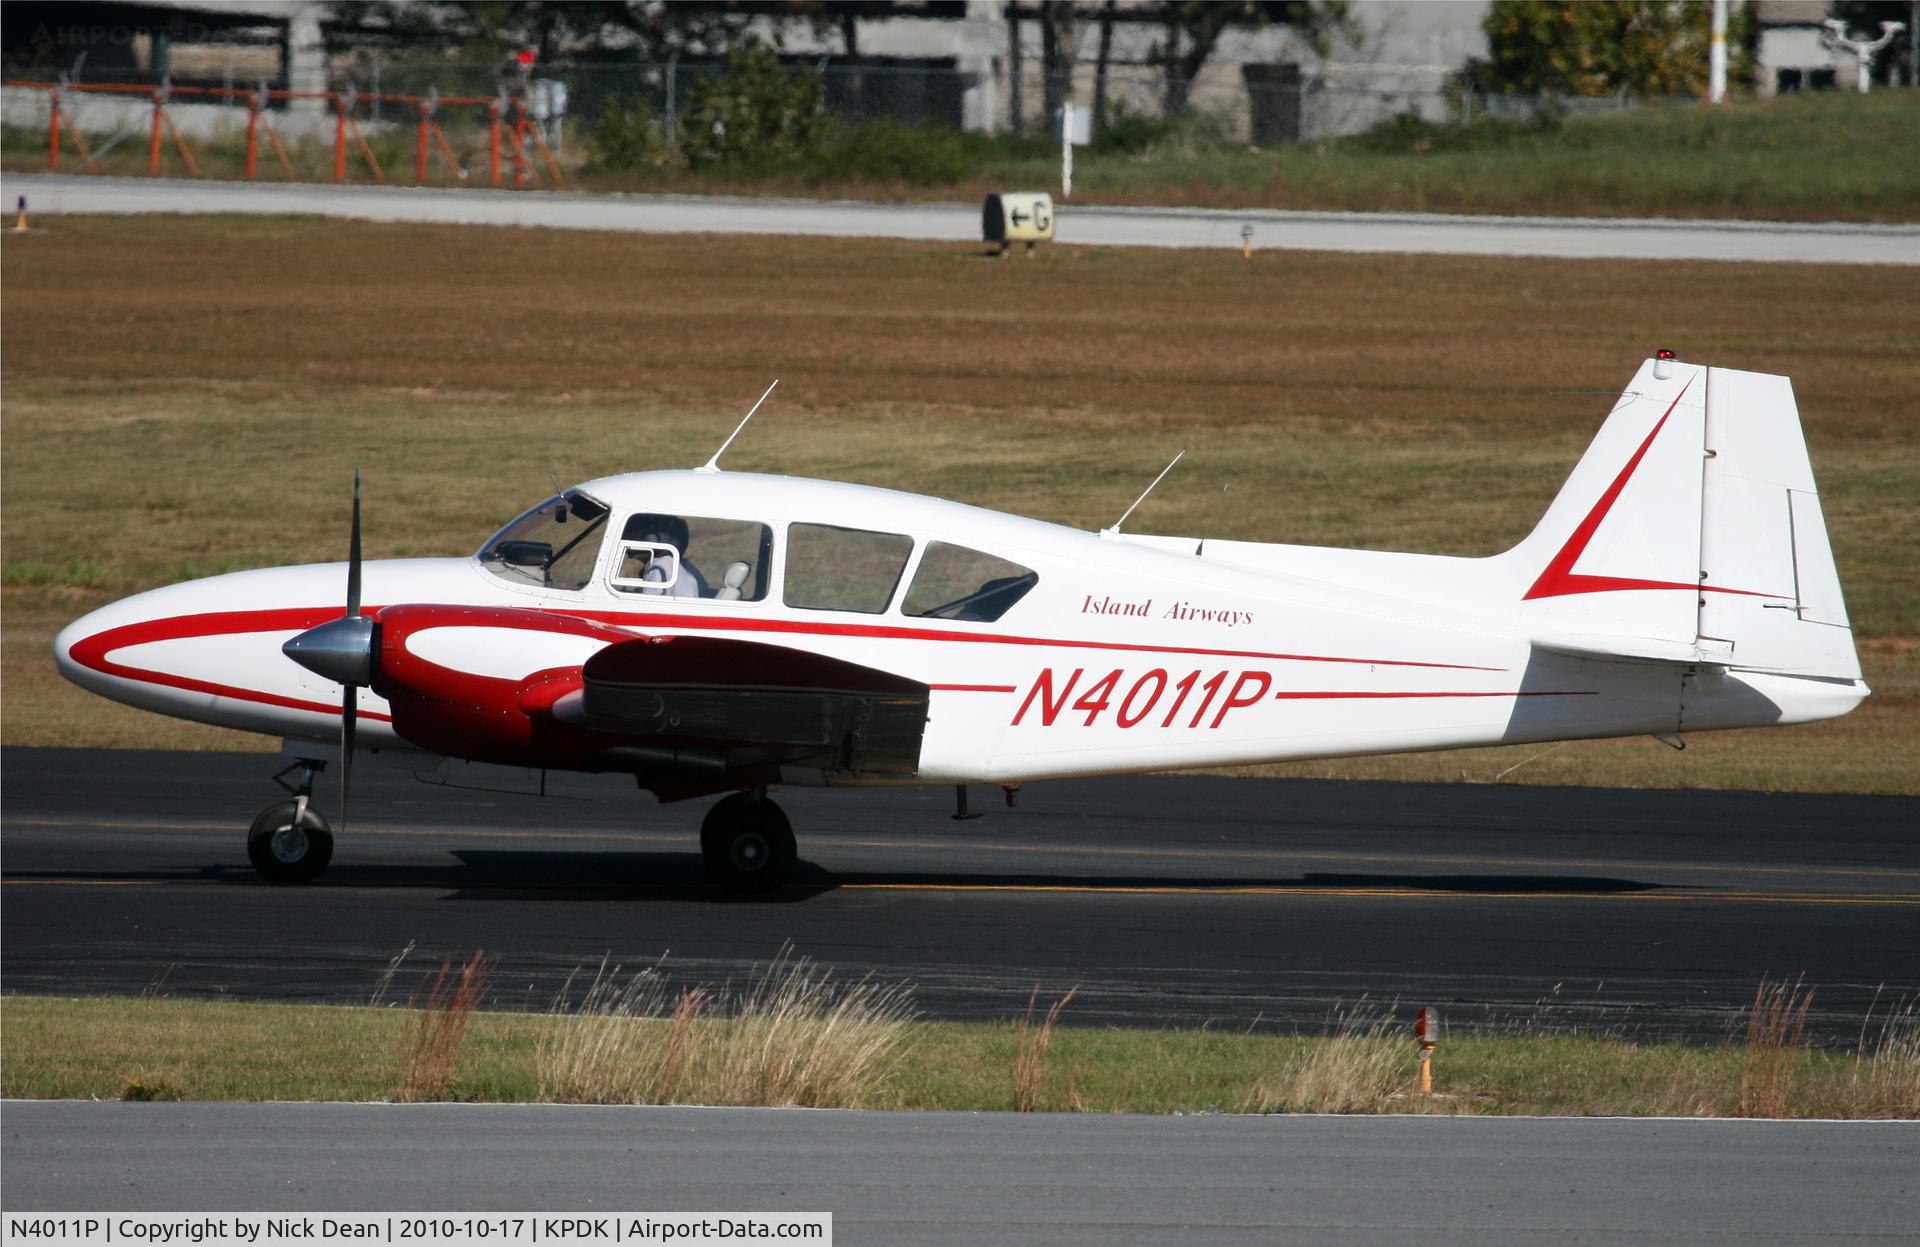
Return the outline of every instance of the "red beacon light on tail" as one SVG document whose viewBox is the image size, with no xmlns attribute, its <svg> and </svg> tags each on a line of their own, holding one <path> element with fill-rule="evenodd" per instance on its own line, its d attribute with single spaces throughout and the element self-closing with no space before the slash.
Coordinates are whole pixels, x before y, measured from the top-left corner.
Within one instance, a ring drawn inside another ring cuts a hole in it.
<svg viewBox="0 0 1920 1247">
<path fill-rule="evenodd" d="M 1660 348 L 1655 353 L 1654 377 L 1658 380 L 1667 380 L 1672 376 L 1673 364 L 1677 357 L 1673 350 L 1665 348 Z"/>
</svg>

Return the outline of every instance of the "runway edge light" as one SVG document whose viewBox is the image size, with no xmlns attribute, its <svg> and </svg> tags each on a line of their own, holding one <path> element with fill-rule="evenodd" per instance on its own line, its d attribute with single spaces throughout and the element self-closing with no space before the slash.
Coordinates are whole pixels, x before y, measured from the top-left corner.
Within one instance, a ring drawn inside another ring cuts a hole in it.
<svg viewBox="0 0 1920 1247">
<path fill-rule="evenodd" d="M 1440 1029 L 1440 1021 L 1437 1009 L 1423 1007 L 1418 1012 L 1415 1025 L 1415 1036 L 1419 1049 L 1419 1092 L 1423 1095 L 1432 1094 L 1432 1057 Z"/>
<path fill-rule="evenodd" d="M 984 200 L 982 221 L 984 242 L 1000 244 L 1000 254 L 1005 255 L 1013 242 L 1024 242 L 1029 252 L 1038 241 L 1051 241 L 1054 236 L 1054 206 L 1050 194 L 1036 193 L 990 193 Z"/>
</svg>

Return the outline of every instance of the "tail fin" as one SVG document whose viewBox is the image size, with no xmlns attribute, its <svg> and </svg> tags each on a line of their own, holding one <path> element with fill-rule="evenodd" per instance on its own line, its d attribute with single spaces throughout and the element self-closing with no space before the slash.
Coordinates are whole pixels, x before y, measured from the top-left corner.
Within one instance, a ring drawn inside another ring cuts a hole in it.
<svg viewBox="0 0 1920 1247">
<path fill-rule="evenodd" d="M 1540 648 L 1590 657 L 1715 664 L 1738 669 L 1856 681 L 1861 673 L 1790 384 L 1786 377 L 1648 359 L 1534 532 L 1504 557 L 1521 587 L 1521 620 Z"/>
</svg>

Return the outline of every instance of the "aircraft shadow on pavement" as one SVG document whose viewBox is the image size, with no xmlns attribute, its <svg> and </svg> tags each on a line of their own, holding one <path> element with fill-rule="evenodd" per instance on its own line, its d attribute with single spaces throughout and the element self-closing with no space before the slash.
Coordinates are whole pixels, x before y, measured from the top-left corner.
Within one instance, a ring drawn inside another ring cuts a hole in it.
<svg viewBox="0 0 1920 1247">
<path fill-rule="evenodd" d="M 803 859 L 790 882 L 773 893 L 731 894 L 709 883 L 699 854 L 683 852 L 599 852 L 516 850 L 458 850 L 454 862 L 403 864 L 336 862 L 312 887 L 392 888 L 450 893 L 447 899 L 613 901 L 646 899 L 794 903 L 848 888 L 1064 892 L 1176 890 L 1184 894 L 1229 894 L 1251 890 L 1304 894 L 1365 892 L 1497 896 L 1591 896 L 1678 890 L 1669 885 L 1603 876 L 1522 874 L 1467 874 L 1319 873 L 1244 876 L 920 869 L 831 871 Z M 210 884 L 271 888 L 243 860 L 176 869 L 76 872 L 9 872 L 7 878 L 28 883 L 42 877 L 103 883 Z"/>
</svg>

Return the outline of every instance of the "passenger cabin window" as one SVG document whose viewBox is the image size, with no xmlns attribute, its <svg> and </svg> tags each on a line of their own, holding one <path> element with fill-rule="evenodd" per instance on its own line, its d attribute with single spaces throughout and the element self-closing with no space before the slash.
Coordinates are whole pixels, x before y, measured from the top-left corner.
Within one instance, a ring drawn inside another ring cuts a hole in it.
<svg viewBox="0 0 1920 1247">
<path fill-rule="evenodd" d="M 770 526 L 750 521 L 656 513 L 640 513 L 630 516 L 623 526 L 619 552 L 609 580 L 617 591 L 639 595 L 727 601 L 760 601 L 767 595 L 772 539 Z"/>
<path fill-rule="evenodd" d="M 788 527 L 785 577 L 783 595 L 787 606 L 803 609 L 833 610 L 875 614 L 884 612 L 892 598 L 914 543 L 909 536 L 815 524 L 795 523 Z"/>
<path fill-rule="evenodd" d="M 600 549 L 608 508 L 579 491 L 568 491 L 547 500 L 522 514 L 492 537 L 476 556 L 487 570 L 508 581 L 554 589 L 579 590 L 591 580 Z"/>
<path fill-rule="evenodd" d="M 1037 584 L 1036 572 L 1003 558 L 961 546 L 935 541 L 927 546 L 901 609 L 907 616 L 986 622 L 996 621 Z"/>
</svg>

